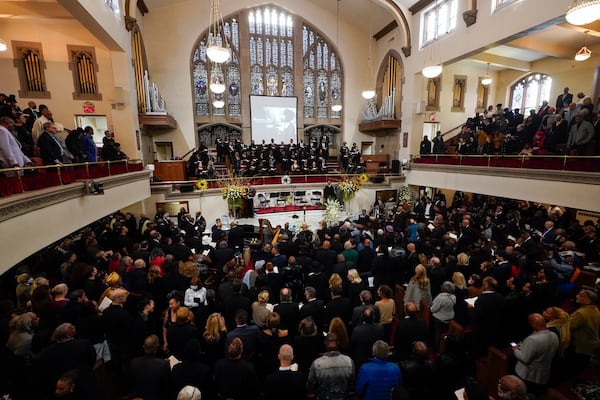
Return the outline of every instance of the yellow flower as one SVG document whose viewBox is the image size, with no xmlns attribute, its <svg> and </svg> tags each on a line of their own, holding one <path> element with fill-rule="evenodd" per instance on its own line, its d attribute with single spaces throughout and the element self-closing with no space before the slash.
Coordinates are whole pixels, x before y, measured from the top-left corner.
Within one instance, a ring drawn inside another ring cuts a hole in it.
<svg viewBox="0 0 600 400">
<path fill-rule="evenodd" d="M 206 190 L 208 187 L 208 183 L 206 179 L 201 179 L 196 182 L 196 188 L 199 190 Z"/>
<path fill-rule="evenodd" d="M 361 173 L 359 176 L 359 180 L 361 183 L 365 183 L 368 182 L 369 178 L 367 173 Z"/>
</svg>

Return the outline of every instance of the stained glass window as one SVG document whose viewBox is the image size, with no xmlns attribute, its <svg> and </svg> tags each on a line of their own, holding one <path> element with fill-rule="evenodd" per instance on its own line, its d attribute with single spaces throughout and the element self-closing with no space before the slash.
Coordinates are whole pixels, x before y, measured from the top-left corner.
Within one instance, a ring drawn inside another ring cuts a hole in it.
<svg viewBox="0 0 600 400">
<path fill-rule="evenodd" d="M 198 44 L 192 53 L 192 63 L 191 74 L 193 82 L 194 112 L 197 117 L 207 117 L 203 121 L 209 121 L 212 116 L 234 117 L 233 121 L 241 121 L 242 112 L 247 111 L 249 95 L 296 96 L 302 99 L 301 119 L 309 120 L 303 124 L 331 123 L 331 119 L 341 120 L 341 112 L 333 112 L 330 107 L 335 103 L 343 104 L 343 73 L 338 55 L 330 40 L 299 17 L 271 5 L 258 7 L 239 13 L 239 20 L 231 16 L 224 18 L 226 33 L 232 48 L 232 59 L 215 69 L 206 56 L 207 30 L 200 38 Z M 210 84 L 217 76 L 225 86 L 225 91 L 217 96 L 211 91 Z M 215 100 L 223 101 L 223 107 L 214 107 Z M 247 42 L 240 44 L 240 36 L 247 38 Z M 302 76 L 302 83 L 296 80 Z"/>
<path fill-rule="evenodd" d="M 520 108 L 523 115 L 528 115 L 530 110 L 537 110 L 544 100 L 549 101 L 552 87 L 552 78 L 547 75 L 539 73 L 531 73 L 521 79 L 512 85 L 510 91 L 510 96 L 511 102 L 510 107 L 511 109 Z"/>
</svg>

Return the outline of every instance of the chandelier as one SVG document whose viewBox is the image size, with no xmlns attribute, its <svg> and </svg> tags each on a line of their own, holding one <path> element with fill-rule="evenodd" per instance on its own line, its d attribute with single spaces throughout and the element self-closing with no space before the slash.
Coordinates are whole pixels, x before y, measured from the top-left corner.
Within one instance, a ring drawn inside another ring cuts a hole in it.
<svg viewBox="0 0 600 400">
<path fill-rule="evenodd" d="M 220 0 L 211 0 L 210 21 L 208 36 L 208 41 L 206 49 L 206 56 L 212 61 L 216 63 L 223 63 L 229 60 L 231 56 L 231 50 L 227 41 L 227 36 L 225 30 L 225 25 L 219 8 L 220 4 Z"/>
<path fill-rule="evenodd" d="M 488 61 L 487 65 L 487 69 L 485 77 L 481 80 L 481 84 L 485 86 L 487 86 L 491 84 L 492 83 L 492 79 L 489 75 L 489 70 L 490 64 Z"/>
<path fill-rule="evenodd" d="M 600 18 L 600 0 L 573 0 L 569 6 L 566 15 L 566 20 L 573 25 L 586 25 Z"/>
<path fill-rule="evenodd" d="M 210 91 L 216 94 L 220 94 L 224 92 L 226 88 L 224 78 L 223 71 L 221 70 L 220 65 L 215 63 L 212 68 L 209 86 Z"/>
<path fill-rule="evenodd" d="M 585 31 L 584 43 L 582 48 L 576 53 L 575 58 L 574 56 L 575 61 L 584 61 L 590 58 L 592 53 L 590 49 L 586 47 L 586 42 L 588 31 Z"/>
</svg>

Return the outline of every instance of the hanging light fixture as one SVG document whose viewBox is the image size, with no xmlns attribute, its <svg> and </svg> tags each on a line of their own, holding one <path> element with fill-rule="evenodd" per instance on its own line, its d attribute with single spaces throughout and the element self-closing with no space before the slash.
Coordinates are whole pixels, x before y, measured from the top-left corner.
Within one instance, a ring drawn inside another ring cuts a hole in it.
<svg viewBox="0 0 600 400">
<path fill-rule="evenodd" d="M 566 15 L 566 20 L 573 25 L 585 25 L 597 20 L 600 19 L 600 0 L 573 0 L 569 6 Z"/>
<path fill-rule="evenodd" d="M 212 61 L 216 63 L 223 63 L 229 60 L 231 56 L 231 50 L 228 44 L 227 37 L 223 20 L 220 10 L 220 0 L 211 0 L 210 19 L 210 23 L 208 35 L 208 41 L 206 49 L 206 56 Z"/>
<path fill-rule="evenodd" d="M 219 65 L 215 63 L 212 68 L 209 86 L 210 91 L 216 94 L 221 94 L 226 90 L 225 85 L 223 73 Z"/>
<path fill-rule="evenodd" d="M 587 35 L 589 31 L 585 31 L 584 34 L 585 34 L 584 39 L 584 44 L 582 48 L 576 53 L 575 58 L 574 56 L 575 61 L 584 61 L 590 58 L 592 53 L 590 49 L 586 47 L 586 43 Z"/>
<path fill-rule="evenodd" d="M 3 41 L 5 40 L 0 39 L 0 52 L 3 52 L 7 50 L 7 46 L 6 42 Z"/>
<path fill-rule="evenodd" d="M 485 77 L 481 80 L 481 84 L 485 86 L 487 86 L 491 84 L 492 83 L 492 79 L 489 74 L 489 70 L 490 64 L 488 61 L 487 65 L 487 69 Z"/>
<path fill-rule="evenodd" d="M 372 2 L 373 1 L 369 0 L 369 13 L 370 17 L 369 26 L 369 34 L 368 38 L 369 48 L 368 58 L 367 75 L 367 81 L 370 81 L 372 78 L 372 14 L 371 10 Z M 376 93 L 375 88 L 369 87 L 362 91 L 362 97 L 367 100 L 371 99 L 375 97 Z"/>
<path fill-rule="evenodd" d="M 223 108 L 225 104 L 225 103 L 221 96 L 216 96 L 212 103 L 212 104 L 214 108 L 219 109 Z"/>
<path fill-rule="evenodd" d="M 333 103 L 330 109 L 335 112 L 340 112 L 342 109 L 341 99 L 341 95 L 340 91 L 336 87 L 332 91 L 332 97 Z M 336 7 L 336 46 L 339 52 L 339 19 L 340 21 L 339 12 L 339 6 L 341 0 L 337 0 Z"/>
</svg>

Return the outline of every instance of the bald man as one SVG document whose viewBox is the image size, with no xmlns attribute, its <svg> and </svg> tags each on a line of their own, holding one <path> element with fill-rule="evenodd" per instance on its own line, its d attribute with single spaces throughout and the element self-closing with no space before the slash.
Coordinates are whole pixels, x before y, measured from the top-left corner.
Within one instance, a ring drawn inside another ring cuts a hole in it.
<svg viewBox="0 0 600 400">
<path fill-rule="evenodd" d="M 517 375 L 524 380 L 530 392 L 539 394 L 545 389 L 550 377 L 552 361 L 559 347 L 559 340 L 557 335 L 546 328 L 546 322 L 542 315 L 537 313 L 529 314 L 528 321 L 534 332 L 524 339 L 522 343 L 514 346 L 514 355 L 517 360 L 515 370 Z"/>
<path fill-rule="evenodd" d="M 294 354 L 293 348 L 289 345 L 285 344 L 279 348 L 278 358 L 280 365 L 279 370 L 268 375 L 265 380 L 264 395 L 264 400 L 278 400 L 283 398 L 295 400 L 304 400 L 306 396 L 305 376 L 302 372 L 297 370 L 297 365 L 292 365 Z"/>
</svg>

